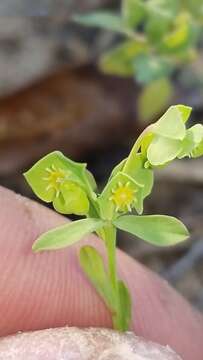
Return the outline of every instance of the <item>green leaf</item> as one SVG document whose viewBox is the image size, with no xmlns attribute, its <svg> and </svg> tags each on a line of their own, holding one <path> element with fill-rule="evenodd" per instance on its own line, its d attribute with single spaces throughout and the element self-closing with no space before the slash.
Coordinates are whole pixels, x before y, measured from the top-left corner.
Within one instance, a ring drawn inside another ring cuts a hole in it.
<svg viewBox="0 0 203 360">
<path fill-rule="evenodd" d="M 105 270 L 103 261 L 102 256 L 98 253 L 96 249 L 91 246 L 83 246 L 80 251 L 80 264 L 83 270 L 99 294 L 103 299 L 112 312 L 114 311 L 116 306 L 115 293 L 113 290 L 107 274 Z"/>
<path fill-rule="evenodd" d="M 129 329 L 129 325 L 131 320 L 131 307 L 132 307 L 130 294 L 129 291 L 123 281 L 118 281 L 118 286 L 119 302 L 119 306 L 120 310 L 116 313 L 113 316 L 113 320 L 114 324 L 117 330 L 118 329 L 121 331 L 126 331 Z"/>
<path fill-rule="evenodd" d="M 136 80 L 142 84 L 147 84 L 153 81 L 164 77 L 169 75 L 173 69 L 170 62 L 169 61 L 161 57 L 156 56 L 151 54 L 140 54 L 135 58 L 134 63 L 135 74 Z"/>
<path fill-rule="evenodd" d="M 182 149 L 182 142 L 179 140 L 170 139 L 165 137 L 157 136 L 155 136 L 148 148 L 147 153 L 147 157 L 150 164 L 154 166 L 158 166 L 163 165 L 173 160 L 178 156 Z"/>
<path fill-rule="evenodd" d="M 139 96 L 138 101 L 138 115 L 141 121 L 148 123 L 149 122 L 158 115 L 164 110 L 166 109 L 172 98 L 173 92 L 173 88 L 172 84 L 169 79 L 165 78 L 161 78 L 152 82 L 144 87 Z"/>
<path fill-rule="evenodd" d="M 137 55 L 146 51 L 146 44 L 133 40 L 128 40 L 119 45 L 103 55 L 100 59 L 99 64 L 100 68 L 104 73 L 109 74 L 123 76 L 132 76 L 134 73 L 134 65 L 133 63 L 134 59 Z"/>
<path fill-rule="evenodd" d="M 142 22 L 146 14 L 145 4 L 141 1 L 143 0 L 123 0 L 122 3 L 122 15 L 124 22 L 128 27 L 133 28 Z"/>
<path fill-rule="evenodd" d="M 34 243 L 32 249 L 37 252 L 47 250 L 54 250 L 64 248 L 73 244 L 81 240 L 84 236 L 97 230 L 105 225 L 105 222 L 99 219 L 88 218 L 69 223 L 51 230 L 40 236 Z"/>
<path fill-rule="evenodd" d="M 74 21 L 82 25 L 87 26 L 104 28 L 111 31 L 119 32 L 123 32 L 123 28 L 124 28 L 122 19 L 120 16 L 116 15 L 112 12 L 105 11 L 102 11 L 98 12 L 93 12 L 89 14 L 83 15 L 75 15 L 73 18 Z"/>
<path fill-rule="evenodd" d="M 116 227 L 124 231 L 126 231 L 152 244 L 160 246 L 165 246 L 174 245 L 178 243 L 187 239 L 189 235 L 187 228 L 177 219 L 173 217 L 161 215 L 138 216 L 132 215 L 125 215 L 118 218 L 113 222 Z"/>
<path fill-rule="evenodd" d="M 186 130 L 185 125 L 182 119 L 181 112 L 180 112 L 178 107 L 176 106 L 171 106 L 157 122 L 153 124 L 152 132 L 155 134 L 160 135 L 166 137 L 170 139 L 179 140 L 183 140 L 186 134 Z"/>
</svg>

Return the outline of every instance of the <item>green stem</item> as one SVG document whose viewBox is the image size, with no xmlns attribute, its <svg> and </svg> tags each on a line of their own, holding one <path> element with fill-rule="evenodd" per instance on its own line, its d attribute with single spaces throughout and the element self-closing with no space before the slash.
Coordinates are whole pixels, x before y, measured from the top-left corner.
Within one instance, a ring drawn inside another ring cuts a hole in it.
<svg viewBox="0 0 203 360">
<path fill-rule="evenodd" d="M 113 225 L 109 224 L 111 225 L 105 227 L 104 230 L 104 236 L 103 236 L 105 243 L 107 251 L 108 259 L 108 267 L 109 277 L 112 285 L 115 290 L 117 289 L 117 282 L 116 263 L 116 229 Z"/>
<path fill-rule="evenodd" d="M 140 135 L 136 141 L 128 157 L 123 169 L 124 170 L 122 171 L 127 173 L 129 164 L 131 163 L 132 159 L 138 152 L 142 143 L 143 138 L 147 135 L 146 134 L 150 132 L 153 127 L 153 123 L 152 125 L 149 125 Z"/>
<path fill-rule="evenodd" d="M 126 331 L 129 327 L 129 323 L 131 319 L 131 304 L 130 295 L 127 288 L 123 282 L 117 278 L 116 255 L 116 234 L 117 230 L 115 226 L 110 223 L 100 230 L 100 235 L 105 243 L 107 251 L 108 261 L 108 276 L 110 284 L 112 291 L 113 301 L 113 305 L 111 309 L 113 328 L 119 331 Z"/>
<path fill-rule="evenodd" d="M 116 301 L 115 308 L 116 309 L 115 313 L 112 313 L 112 316 L 113 328 L 117 330 L 122 330 L 119 322 L 120 314 L 120 306 L 119 302 L 118 283 L 117 275 L 116 262 L 116 234 L 117 230 L 116 229 L 113 225 L 108 225 L 110 226 L 106 226 L 103 230 L 103 239 L 104 239 L 107 251 L 108 261 L 108 273 L 112 288 L 114 289 L 116 295 L 115 297 Z"/>
</svg>

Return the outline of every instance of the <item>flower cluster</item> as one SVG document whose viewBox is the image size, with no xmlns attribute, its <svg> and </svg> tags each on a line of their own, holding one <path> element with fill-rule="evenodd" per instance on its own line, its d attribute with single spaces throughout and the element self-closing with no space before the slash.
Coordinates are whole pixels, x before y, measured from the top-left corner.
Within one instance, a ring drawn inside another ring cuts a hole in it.
<svg viewBox="0 0 203 360">
<path fill-rule="evenodd" d="M 191 108 L 183 105 L 178 105 L 176 106 L 171 106 L 163 116 L 155 123 L 148 127 L 148 131 L 146 136 L 144 136 L 141 142 L 141 151 L 146 157 L 147 163 L 153 167 L 160 166 L 167 164 L 176 158 L 180 159 L 184 157 L 197 157 L 203 155 L 203 127 L 201 124 L 197 124 L 186 130 L 186 123 L 188 120 L 191 112 Z"/>
<path fill-rule="evenodd" d="M 94 191 L 95 185 L 93 177 L 86 169 L 86 164 L 82 164 L 74 162 L 67 158 L 61 153 L 56 151 L 46 156 L 35 164 L 29 171 L 25 173 L 25 177 L 39 198 L 47 202 L 52 202 L 55 209 L 59 212 L 65 214 L 87 215 L 94 210 L 94 215 L 98 215 L 103 219 L 113 220 L 122 214 L 131 212 L 134 208 L 139 215 L 143 212 L 143 204 L 144 200 L 151 192 L 153 185 L 153 172 L 154 168 L 166 165 L 176 158 L 180 159 L 187 156 L 192 157 L 202 156 L 203 152 L 203 125 L 197 124 L 186 130 L 186 124 L 191 112 L 191 108 L 183 105 L 171 106 L 163 116 L 155 123 L 151 125 L 140 135 L 127 159 L 125 159 L 115 167 L 106 186 L 101 194 L 96 195 Z"/>
<path fill-rule="evenodd" d="M 116 229 L 126 231 L 152 244 L 160 246 L 174 245 L 188 238 L 189 234 L 187 228 L 177 219 L 170 216 L 158 215 L 146 215 L 142 216 L 144 199 L 150 194 L 153 186 L 153 173 L 155 168 L 164 166 L 176 158 L 191 157 L 197 157 L 203 155 L 203 125 L 197 124 L 186 130 L 185 124 L 189 117 L 192 108 L 182 105 L 173 106 L 155 123 L 151 125 L 140 135 L 128 157 L 114 168 L 106 185 L 100 195 L 96 192 L 96 184 L 93 177 L 86 168 L 86 164 L 82 164 L 72 161 L 56 150 L 39 161 L 25 174 L 26 179 L 38 197 L 46 202 L 51 203 L 58 212 L 65 214 L 85 215 L 87 219 L 81 219 L 73 222 L 69 222 L 40 236 L 33 245 L 33 251 L 56 250 L 72 245 L 89 233 L 95 232 L 102 238 L 107 250 L 107 270 L 102 258 L 96 249 L 88 245 L 83 246 L 80 251 L 80 264 L 85 273 L 100 295 L 111 312 L 113 325 L 115 329 L 124 331 L 128 329 L 131 317 L 131 300 L 129 292 L 125 284 L 118 278 L 116 270 Z M 134 209 L 139 215 L 130 214 Z"/>
</svg>

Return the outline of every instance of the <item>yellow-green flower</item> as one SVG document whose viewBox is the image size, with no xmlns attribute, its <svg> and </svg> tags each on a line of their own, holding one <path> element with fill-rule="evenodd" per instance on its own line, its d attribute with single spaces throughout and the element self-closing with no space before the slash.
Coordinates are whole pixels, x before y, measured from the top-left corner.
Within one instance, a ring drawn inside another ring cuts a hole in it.
<svg viewBox="0 0 203 360">
<path fill-rule="evenodd" d="M 142 192 L 144 186 L 136 181 L 130 176 L 122 172 L 118 172 L 107 184 L 102 193 L 98 198 L 98 202 L 102 218 L 111 220 L 120 214 L 129 212 L 135 209 L 138 213 L 142 213 L 143 209 L 143 196 Z"/>
<path fill-rule="evenodd" d="M 133 189 L 130 183 L 130 180 L 125 183 L 123 183 L 119 181 L 116 187 L 111 190 L 112 194 L 109 198 L 110 201 L 113 201 L 116 206 L 115 212 L 125 212 L 129 211 L 130 213 L 132 210 L 132 208 L 134 201 L 136 204 L 137 200 L 135 195 L 137 191 L 138 193 L 138 189 Z"/>
</svg>

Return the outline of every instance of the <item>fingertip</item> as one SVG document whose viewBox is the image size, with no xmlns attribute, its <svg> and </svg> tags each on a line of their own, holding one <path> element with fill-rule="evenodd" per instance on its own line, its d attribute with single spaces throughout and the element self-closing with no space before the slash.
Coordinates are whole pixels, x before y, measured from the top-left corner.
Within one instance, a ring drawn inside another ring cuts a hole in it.
<svg viewBox="0 0 203 360">
<path fill-rule="evenodd" d="M 64 250 L 51 252 L 33 253 L 32 245 L 42 233 L 66 222 L 65 218 L 42 206 L 0 187 L 0 202 L 1 206 L 0 221 L 1 230 L 0 241 L 1 260 L 0 265 L 0 311 L 2 315 L 0 325 L 0 335 L 6 335 L 21 330 L 32 330 L 66 325 L 85 326 L 100 326 L 111 327 L 111 321 L 109 311 L 82 272 L 78 263 L 78 252 L 82 243 Z M 202 316 L 191 308 L 189 304 L 170 287 L 167 283 L 122 252 L 118 251 L 118 265 L 120 277 L 128 284 L 133 300 L 133 331 L 163 345 L 168 344 L 183 355 L 185 360 L 195 359 L 200 360 L 203 349 L 202 335 L 203 331 L 203 323 Z M 93 245 L 104 252 L 102 244 L 94 235 L 83 240 L 86 244 Z M 191 333 L 195 340 L 191 342 Z"/>
</svg>

